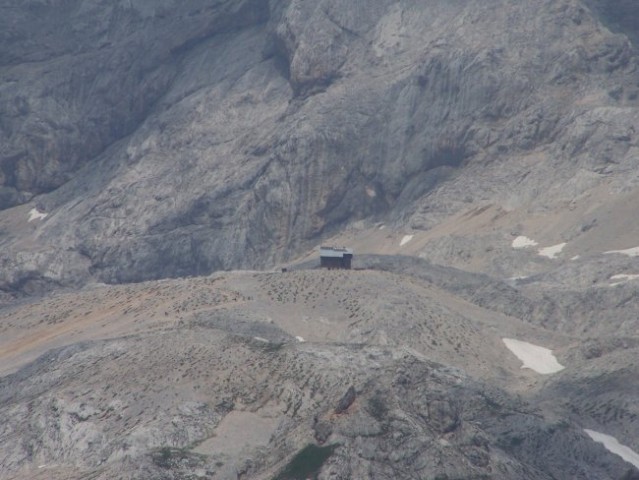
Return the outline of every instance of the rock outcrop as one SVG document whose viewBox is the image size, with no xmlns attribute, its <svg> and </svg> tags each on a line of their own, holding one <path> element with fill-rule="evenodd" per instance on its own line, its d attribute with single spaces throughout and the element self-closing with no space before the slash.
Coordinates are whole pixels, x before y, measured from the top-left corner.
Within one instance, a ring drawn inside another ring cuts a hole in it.
<svg viewBox="0 0 639 480">
<path fill-rule="evenodd" d="M 291 270 L 284 272 L 228 272 L 209 276 L 118 285 L 92 285 L 84 289 L 55 294 L 0 309 L 0 435 L 0 479 L 161 478 L 259 479 L 334 478 L 435 478 L 536 479 L 576 477 L 597 480 L 632 478 L 634 467 L 592 440 L 583 428 L 613 436 L 636 452 L 639 435 L 636 376 L 639 341 L 634 334 L 615 338 L 616 324 L 593 340 L 586 333 L 538 327 L 534 313 L 524 321 L 505 314 L 510 298 L 490 309 L 485 303 L 495 291 L 491 287 L 473 297 L 480 276 L 413 260 L 410 269 L 397 257 L 368 259 L 378 267 L 359 271 Z M 522 362 L 504 345 L 503 336 L 551 349 L 565 368 L 551 375 L 520 367 Z M 606 313 L 611 319 L 627 307 L 618 305 Z M 395 273 L 380 270 L 395 264 Z"/>
<path fill-rule="evenodd" d="M 221 336 L 214 331 L 183 329 L 175 332 L 82 345 L 50 353 L 17 373 L 0 379 L 1 412 L 7 421 L 0 427 L 2 478 L 125 478 L 195 478 L 230 479 L 239 474 L 248 478 L 302 478 L 323 471 L 321 478 L 451 478 L 530 479 L 561 478 L 571 474 L 592 480 L 620 478 L 628 469 L 620 459 L 602 454 L 601 448 L 572 426 L 552 424 L 524 402 L 471 380 L 460 372 L 406 355 L 399 356 L 372 346 L 357 350 L 343 347 L 316 346 L 299 350 L 290 346 L 272 349 L 265 344 Z M 267 449 L 249 443 L 258 426 L 223 433 L 225 421 L 244 417 L 272 423 Z M 351 410 L 336 417 L 331 411 L 341 389 L 353 379 L 365 389 Z M 313 417 L 321 416 L 326 434 L 323 447 L 316 446 L 309 432 Z M 207 452 L 205 442 L 221 434 L 228 445 Z M 296 410 L 286 408 L 292 386 L 302 393 Z M 296 466 L 294 459 L 310 445 L 314 454 Z M 229 451 L 232 441 L 245 446 L 238 452 Z M 320 463 L 315 461 L 324 448 L 328 450 Z M 371 368 L 369 357 L 375 356 L 375 368 Z M 226 399 L 233 399 L 230 409 Z"/>
<path fill-rule="evenodd" d="M 400 228 L 428 229 L 453 213 L 486 203 L 543 211 L 581 196 L 604 183 L 619 192 L 637 185 L 635 125 L 639 124 L 636 47 L 631 2 L 468 0 L 454 3 L 373 0 L 308 2 L 303 0 L 180 2 L 74 0 L 65 2 L 12 2 L 3 8 L 0 49 L 0 111 L 0 202 L 1 284 L 4 291 L 38 291 L 50 284 L 67 285 L 89 281 L 122 282 L 207 273 L 218 269 L 263 267 L 287 260 L 357 220 L 388 222 Z M 32 207 L 49 215 L 23 226 Z"/>
<path fill-rule="evenodd" d="M 634 452 L 625 460 L 594 440 L 608 437 L 639 452 L 637 299 L 639 178 L 639 7 L 631 0 L 5 0 L 0 8 L 0 419 L 0 479 L 159 478 L 265 479 L 326 478 L 636 479 Z M 310 250 L 323 241 L 355 248 L 354 271 L 322 271 Z M 540 351 L 561 363 L 561 370 L 539 369 Z M 511 339 L 525 352 L 508 350 Z"/>
</svg>

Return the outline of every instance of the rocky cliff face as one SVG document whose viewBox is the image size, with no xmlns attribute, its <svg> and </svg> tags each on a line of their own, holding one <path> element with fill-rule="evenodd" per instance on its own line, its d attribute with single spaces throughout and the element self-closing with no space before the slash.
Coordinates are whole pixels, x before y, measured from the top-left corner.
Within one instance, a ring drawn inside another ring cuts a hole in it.
<svg viewBox="0 0 639 480">
<path fill-rule="evenodd" d="M 399 228 L 429 229 L 454 213 L 488 203 L 539 210 L 576 199 L 604 183 L 619 191 L 636 186 L 637 62 L 631 2 L 535 1 L 394 2 L 375 0 L 350 2 L 324 1 L 112 2 L 71 0 L 56 2 L 11 2 L 3 8 L 0 50 L 1 170 L 2 286 L 6 290 L 36 290 L 50 282 L 67 285 L 92 279 L 115 282 L 205 273 L 219 269 L 268 266 L 291 257 L 358 220 L 385 221 Z M 26 224 L 30 209 L 37 208 L 49 216 Z"/>
<path fill-rule="evenodd" d="M 3 122 L 2 161 L 3 209 L 33 196 L 54 190 L 70 180 L 80 168 L 90 163 L 109 146 L 134 132 L 149 115 L 157 101 L 165 95 L 179 72 L 180 52 L 190 49 L 208 37 L 258 22 L 265 17 L 266 7 L 259 2 L 197 2 L 183 3 L 178 12 L 170 2 L 77 2 L 73 1 L 35 2 L 7 2 L 3 8 L 0 59 L 3 82 L 2 100 Z"/>
</svg>

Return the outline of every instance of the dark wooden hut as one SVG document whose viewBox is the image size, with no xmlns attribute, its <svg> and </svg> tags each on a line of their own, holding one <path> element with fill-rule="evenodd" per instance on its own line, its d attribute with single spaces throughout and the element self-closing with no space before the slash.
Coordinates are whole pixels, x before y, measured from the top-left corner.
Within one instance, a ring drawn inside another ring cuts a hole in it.
<svg viewBox="0 0 639 480">
<path fill-rule="evenodd" d="M 320 249 L 320 263 L 322 268 L 335 269 L 351 269 L 353 256 L 353 250 L 343 247 L 330 247 L 322 246 Z"/>
</svg>

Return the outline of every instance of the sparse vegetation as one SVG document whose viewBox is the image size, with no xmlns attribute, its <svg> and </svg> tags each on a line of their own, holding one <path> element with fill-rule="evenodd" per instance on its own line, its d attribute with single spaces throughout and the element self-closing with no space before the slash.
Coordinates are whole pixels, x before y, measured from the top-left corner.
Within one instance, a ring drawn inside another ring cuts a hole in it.
<svg viewBox="0 0 639 480">
<path fill-rule="evenodd" d="M 254 338 L 248 338 L 246 341 L 248 345 L 255 349 L 265 352 L 278 352 L 284 347 L 285 343 L 272 341 L 265 342 L 253 339 Z"/>
<path fill-rule="evenodd" d="M 177 448 L 165 446 L 158 449 L 150 454 L 154 463 L 154 464 L 161 468 L 167 469 L 174 468 L 181 464 L 186 464 L 191 467 L 201 465 L 204 460 L 203 456 L 189 451 L 183 448 Z"/>
<path fill-rule="evenodd" d="M 311 478 L 316 479 L 323 465 L 332 455 L 339 445 L 333 445 L 322 447 L 313 444 L 309 444 L 297 453 L 293 458 L 286 466 L 273 480 L 294 480 Z"/>
<path fill-rule="evenodd" d="M 388 413 L 388 407 L 383 397 L 382 396 L 381 392 L 376 392 L 368 401 L 368 410 L 371 415 L 374 418 L 379 421 L 383 421 L 386 417 Z"/>
<path fill-rule="evenodd" d="M 152 456 L 153 462 L 159 467 L 168 469 L 172 467 L 175 462 L 185 458 L 185 452 L 182 450 L 169 447 L 161 447 L 158 451 L 153 453 Z"/>
<path fill-rule="evenodd" d="M 504 436 L 498 439 L 497 445 L 502 448 L 508 451 L 511 449 L 514 449 L 522 445 L 525 440 L 523 436 L 513 433 Z"/>
</svg>

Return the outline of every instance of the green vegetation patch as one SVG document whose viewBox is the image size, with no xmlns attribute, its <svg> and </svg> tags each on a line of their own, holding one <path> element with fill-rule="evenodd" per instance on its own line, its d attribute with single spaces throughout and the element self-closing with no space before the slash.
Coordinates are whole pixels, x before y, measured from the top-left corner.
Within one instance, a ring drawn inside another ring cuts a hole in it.
<svg viewBox="0 0 639 480">
<path fill-rule="evenodd" d="M 150 453 L 153 461 L 159 468 L 170 469 L 180 466 L 197 467 L 204 463 L 205 456 L 191 452 L 186 449 L 169 447 L 162 447 Z"/>
<path fill-rule="evenodd" d="M 377 420 L 381 422 L 385 419 L 387 415 L 389 410 L 382 393 L 378 392 L 368 400 L 368 410 L 371 415 Z"/>
<path fill-rule="evenodd" d="M 309 478 L 316 479 L 323 465 L 333 454 L 339 444 L 322 447 L 313 444 L 309 444 L 297 453 L 293 458 L 286 466 L 273 480 L 304 480 Z"/>
</svg>

